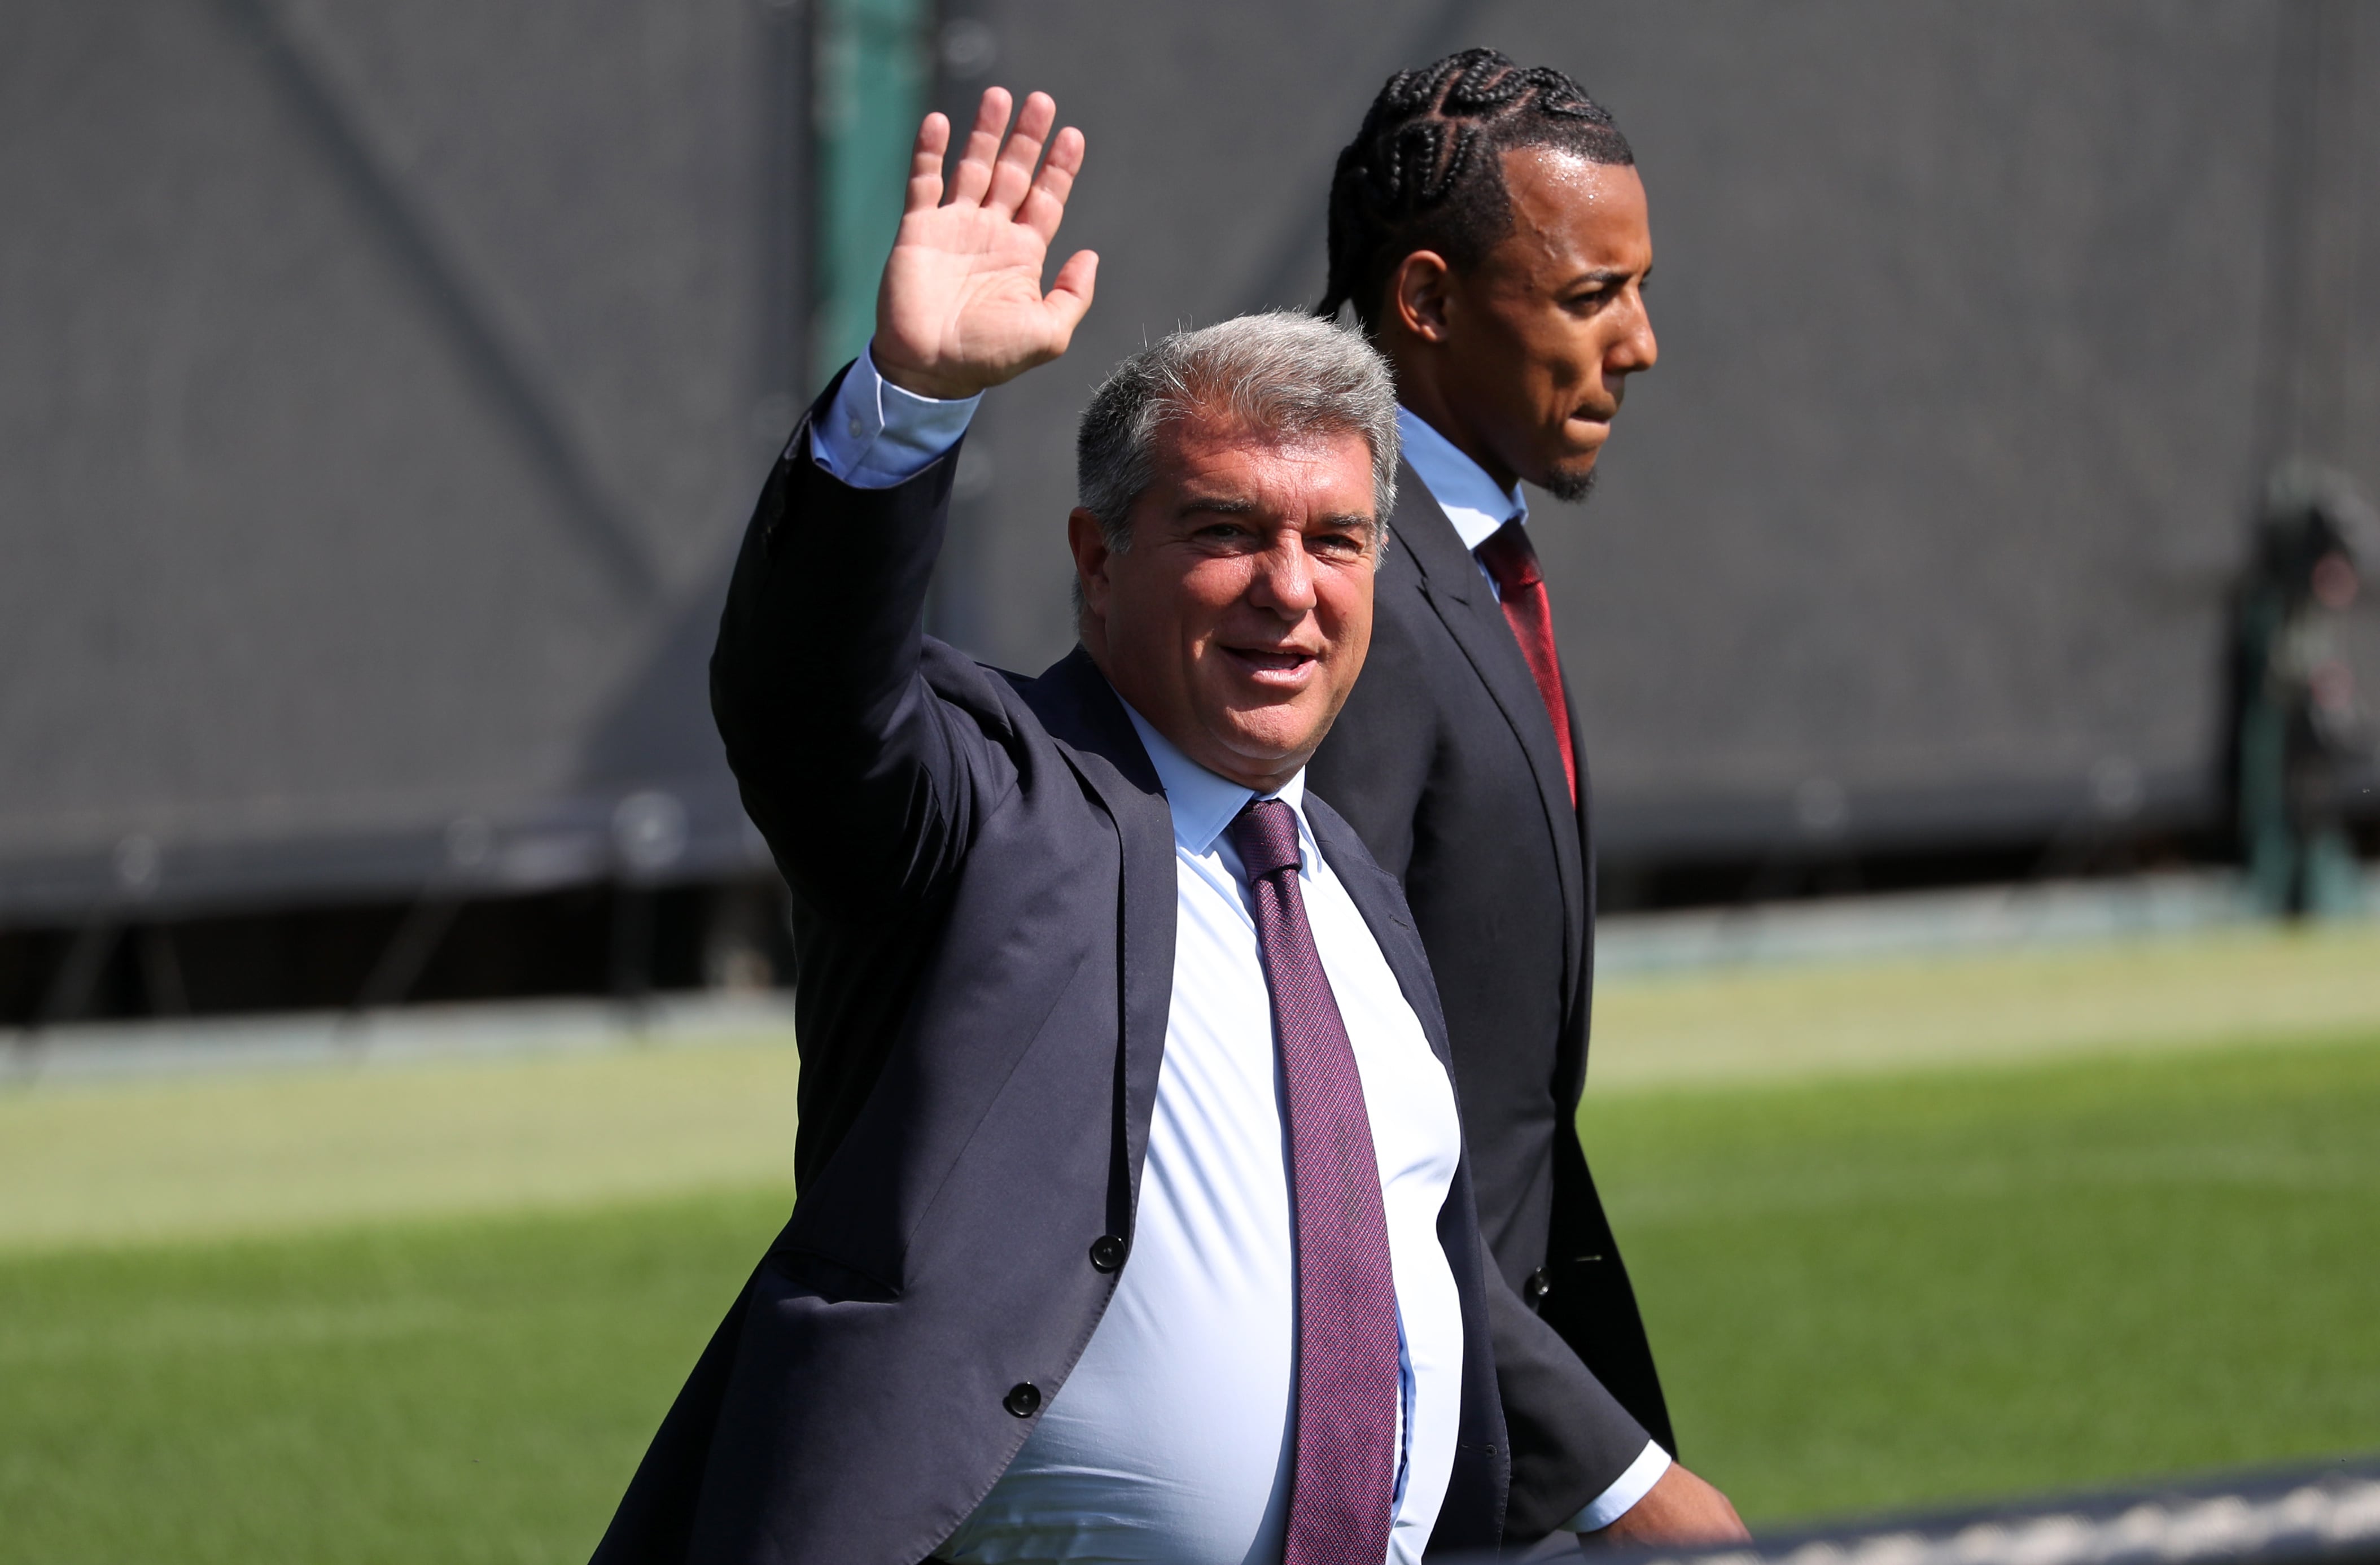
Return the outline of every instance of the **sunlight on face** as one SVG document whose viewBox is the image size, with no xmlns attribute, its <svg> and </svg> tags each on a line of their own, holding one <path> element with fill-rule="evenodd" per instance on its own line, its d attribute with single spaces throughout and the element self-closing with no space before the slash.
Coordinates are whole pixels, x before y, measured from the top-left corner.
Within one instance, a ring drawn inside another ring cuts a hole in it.
<svg viewBox="0 0 2380 1565">
<path fill-rule="evenodd" d="M 1553 149 L 1524 147 L 1503 156 L 1514 228 L 1468 277 L 1458 278 L 1460 329 L 1451 334 L 1444 372 L 1448 403 L 1470 428 L 1468 443 L 1492 455 L 1493 464 L 1567 499 L 1581 497 L 1623 398 L 1628 376 L 1655 366 L 1658 353 L 1642 290 L 1653 261 L 1645 188 L 1634 167 L 1601 164 Z"/>
<path fill-rule="evenodd" d="M 1133 506 L 1130 548 L 1110 552 L 1089 513 L 1076 510 L 1069 525 L 1086 603 L 1084 642 L 1124 699 L 1200 766 L 1264 792 L 1280 785 L 1306 762 L 1346 698 L 1368 649 L 1378 532 L 1369 447 L 1354 432 L 1290 440 L 1208 419 L 1175 425 L 1160 440 L 1154 479 Z"/>
</svg>

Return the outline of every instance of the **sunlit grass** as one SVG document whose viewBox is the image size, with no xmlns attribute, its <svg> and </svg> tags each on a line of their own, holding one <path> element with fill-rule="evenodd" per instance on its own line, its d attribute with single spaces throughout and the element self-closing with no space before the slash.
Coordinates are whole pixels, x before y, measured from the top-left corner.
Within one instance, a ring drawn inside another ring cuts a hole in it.
<svg viewBox="0 0 2380 1565">
<path fill-rule="evenodd" d="M 2240 936 L 2158 946 L 1686 977 L 1613 986 L 1601 1001 L 1588 1144 L 1645 1304 L 1690 1462 L 1729 1487 L 1755 1522 L 2013 1493 L 2380 1446 L 2380 943 L 2368 932 L 2301 941 Z M 0 1562 L 582 1560 L 687 1367 L 789 1204 L 795 1059 L 783 1043 L 27 1090 L 0 1097 Z"/>
<path fill-rule="evenodd" d="M 429 1216 L 589 1206 L 720 1187 L 791 1183 L 798 1059 L 789 1038 L 747 1044 L 678 1048 L 625 1048 L 603 1053 L 0 1089 L 0 1251 L 154 1240 L 184 1242 Z"/>
<path fill-rule="evenodd" d="M 1597 1096 L 1585 1118 L 1590 1147 L 1649 1321 L 1689 1462 L 1722 1484 L 1755 1522 L 1969 1499 L 2380 1447 L 2380 1030 L 2337 1043 L 1865 1079 Z"/>
<path fill-rule="evenodd" d="M 1634 1084 L 1702 1080 L 1719 1083 L 1847 1071 L 1889 1071 L 2086 1054 L 2261 1045 L 2357 1031 L 2380 1033 L 2380 921 L 2292 929 L 2252 926 L 2164 940 L 1902 957 L 1886 961 L 1747 966 L 1606 978 L 1597 992 L 1590 1092 Z"/>
<path fill-rule="evenodd" d="M 781 1194 L 756 1191 L 578 1212 L 385 1224 L 342 1233 L 69 1253 L 0 1262 L 0 1560 L 32 1565 L 114 1561 L 185 1565 L 580 1561 L 590 1552 L 646 1440 L 785 1207 Z"/>
</svg>

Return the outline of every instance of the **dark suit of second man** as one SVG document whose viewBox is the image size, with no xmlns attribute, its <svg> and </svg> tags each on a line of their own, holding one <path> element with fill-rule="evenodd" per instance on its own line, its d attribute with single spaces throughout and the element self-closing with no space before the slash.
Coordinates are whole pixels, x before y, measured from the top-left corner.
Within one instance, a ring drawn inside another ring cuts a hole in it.
<svg viewBox="0 0 2380 1565">
<path fill-rule="evenodd" d="M 1497 1324 L 1496 1353 L 1514 1460 L 1507 1536 L 1524 1541 L 1565 1529 L 1637 1542 L 1741 1533 L 1725 1498 L 1682 1468 L 1644 1328 L 1575 1129 L 1586 1071 L 1596 896 L 1587 768 L 1519 485 L 1524 478 L 1565 499 L 1583 499 L 1628 380 L 1658 356 L 1641 290 L 1652 259 L 1644 193 L 1628 144 L 1602 109 L 1562 74 L 1474 49 L 1390 79 L 1338 164 L 1330 197 L 1329 314 L 1350 305 L 1398 377 L 1406 468 L 1377 588 L 1375 637 L 1366 672 L 1311 767 L 1315 782 L 1405 886 L 1444 998 L 1482 1224 L 1503 1277 L 1538 1313 Z"/>
</svg>

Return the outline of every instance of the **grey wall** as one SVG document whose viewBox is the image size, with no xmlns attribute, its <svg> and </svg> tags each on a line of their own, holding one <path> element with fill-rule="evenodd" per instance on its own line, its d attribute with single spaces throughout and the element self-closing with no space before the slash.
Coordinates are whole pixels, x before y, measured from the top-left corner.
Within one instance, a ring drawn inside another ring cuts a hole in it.
<svg viewBox="0 0 2380 1565">
<path fill-rule="evenodd" d="M 273 897 L 411 883 L 432 872 L 525 886 L 601 872 L 620 798 L 665 789 L 690 839 L 678 861 L 742 859 L 742 830 L 701 703 L 699 667 L 727 553 L 789 414 L 788 62 L 781 14 L 736 0 L 518 5 L 18 0 L 0 19 L 0 911 L 62 911 L 118 889 L 160 898 Z"/>
<path fill-rule="evenodd" d="M 1590 507 L 1539 503 L 1540 537 L 1595 754 L 1608 839 L 1620 855 L 1735 850 L 1808 836 L 1963 842 L 2049 830 L 2104 801 L 2181 819 L 2204 807 L 2221 588 L 2267 458 L 2303 447 L 2380 486 L 2380 25 L 2350 4 L 1545 3 L 948 0 L 952 102 L 988 79 L 1053 90 L 1091 144 L 1066 238 L 1103 252 L 1100 297 L 1070 358 L 993 396 L 972 442 L 936 625 L 996 661 L 1038 668 L 1069 641 L 1062 534 L 1075 409 L 1104 367 L 1152 333 L 1319 292 L 1322 199 L 1332 158 L 1387 73 L 1475 41 L 1570 69 L 1613 107 L 1636 142 L 1654 203 L 1662 365 L 1634 387 Z M 642 796 L 651 873 L 714 873 L 752 860 L 704 709 L 700 670 L 729 549 L 799 389 L 800 7 L 770 0 L 473 4 L 459 0 L 15 0 L 0 28 L 0 917 L 67 916 L 110 899 L 288 901 L 422 883 L 536 886 L 616 869 L 621 801 Z M 2380 687 L 2370 614 L 2363 618 L 2366 690 Z"/>
</svg>

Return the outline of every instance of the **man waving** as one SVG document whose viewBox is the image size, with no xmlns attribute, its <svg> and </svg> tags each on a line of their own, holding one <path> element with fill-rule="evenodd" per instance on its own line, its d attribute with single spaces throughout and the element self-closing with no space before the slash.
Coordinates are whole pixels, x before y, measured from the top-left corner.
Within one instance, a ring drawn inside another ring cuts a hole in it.
<svg viewBox="0 0 2380 1565">
<path fill-rule="evenodd" d="M 1403 898 L 1339 817 L 1304 790 L 1304 770 L 1362 669 L 1400 443 L 1388 370 L 1360 337 L 1302 316 L 1252 317 L 1164 339 L 1123 363 L 1096 392 L 1080 425 L 1077 505 L 1065 523 L 1081 600 L 1078 648 L 1036 679 L 979 667 L 919 630 L 960 438 L 983 392 L 1061 353 L 1090 300 L 1096 259 L 1079 253 L 1040 283 L 1084 143 L 1037 93 L 1007 136 L 1008 94 L 990 91 L 944 192 L 945 121 L 922 127 L 871 346 L 809 412 L 767 483 L 738 562 L 712 667 L 713 707 L 745 798 L 792 891 L 802 1072 L 797 1204 L 672 1407 L 595 1557 L 601 1562 L 1102 1560 L 1365 1565 L 1500 1543 L 1509 1461 L 1487 1327 L 1495 1277 L 1475 1219 L 1438 1000 Z"/>
</svg>

